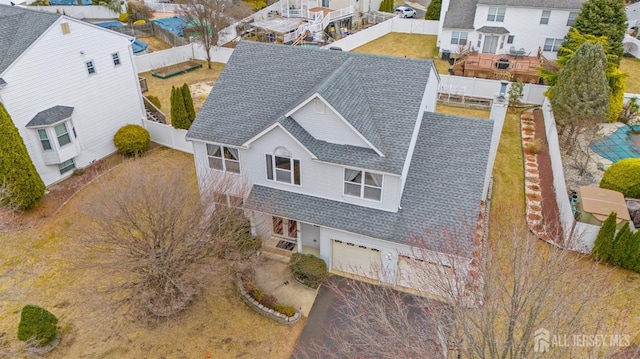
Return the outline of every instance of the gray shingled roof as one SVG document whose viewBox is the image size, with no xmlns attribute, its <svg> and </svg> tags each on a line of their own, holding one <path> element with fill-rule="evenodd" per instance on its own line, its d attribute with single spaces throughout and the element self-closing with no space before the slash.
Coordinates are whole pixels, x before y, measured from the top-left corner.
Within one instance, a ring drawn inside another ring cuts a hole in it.
<svg viewBox="0 0 640 359">
<path fill-rule="evenodd" d="M 304 222 L 325 226 L 389 241 L 408 244 L 418 236 L 424 237 L 430 250 L 444 250 L 443 238 L 437 235 L 444 229 L 458 228 L 465 225 L 474 226 L 478 218 L 493 126 L 493 121 L 437 114 L 428 112 L 424 116 L 401 202 L 402 209 L 396 213 L 255 185 L 246 204 L 254 209 Z M 465 256 L 471 256 L 472 247 L 468 238 L 460 238 L 462 242 L 457 244 Z"/>
<path fill-rule="evenodd" d="M 480 28 L 476 30 L 479 32 L 489 34 L 508 34 L 509 32 L 506 28 L 502 27 L 490 26 L 483 26 Z"/>
<path fill-rule="evenodd" d="M 5 80 L 2 78 L 0 78 L 0 88 L 7 84 Z"/>
<path fill-rule="evenodd" d="M 59 105 L 42 111 L 36 114 L 36 116 L 25 126 L 28 127 L 49 126 L 64 120 L 70 118 L 74 110 L 74 107 L 65 106 L 61 106 Z"/>
<path fill-rule="evenodd" d="M 487 5 L 509 6 L 516 7 L 542 8 L 547 9 L 573 9 L 577 10 L 581 9 L 583 3 L 588 0 L 516 0 L 477 0 L 478 4 Z M 456 2 L 460 1 L 464 2 L 465 0 L 452 0 Z"/>
<path fill-rule="evenodd" d="M 52 13 L 38 11 L 14 6 L 0 5 L 0 74 L 4 72 L 8 67 L 12 63 L 46 30 L 58 19 L 60 15 Z"/>
<path fill-rule="evenodd" d="M 473 29 L 477 0 L 451 0 L 443 22 L 443 28 L 452 29 Z"/>
<path fill-rule="evenodd" d="M 245 41 L 241 40 L 187 134 L 187 138 L 237 146 L 241 145 L 281 119 L 288 112 L 317 92 L 335 108 L 366 138 L 384 154 L 385 158 L 381 159 L 372 151 L 361 152 L 368 157 L 360 160 L 375 163 L 379 167 L 366 167 L 373 170 L 400 173 L 405 159 L 431 66 L 432 61 L 304 48 Z M 340 152 L 346 155 L 354 146 L 337 147 L 324 141 L 314 141 L 316 155 L 333 162 L 341 162 L 320 154 Z M 408 72 L 412 76 L 407 80 Z"/>
</svg>

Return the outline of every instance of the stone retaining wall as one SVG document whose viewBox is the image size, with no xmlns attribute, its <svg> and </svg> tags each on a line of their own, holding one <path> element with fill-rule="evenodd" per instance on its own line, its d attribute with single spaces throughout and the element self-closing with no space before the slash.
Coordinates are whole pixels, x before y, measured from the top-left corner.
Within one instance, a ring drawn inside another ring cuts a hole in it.
<svg viewBox="0 0 640 359">
<path fill-rule="evenodd" d="M 264 306 L 257 301 L 247 293 L 245 289 L 239 276 L 238 275 L 237 281 L 237 285 L 239 293 L 243 301 L 248 305 L 255 311 L 263 315 L 280 323 L 287 324 L 291 324 L 295 323 L 300 320 L 301 314 L 299 310 L 296 310 L 296 312 L 292 317 L 288 317 L 283 314 L 268 308 Z"/>
</svg>

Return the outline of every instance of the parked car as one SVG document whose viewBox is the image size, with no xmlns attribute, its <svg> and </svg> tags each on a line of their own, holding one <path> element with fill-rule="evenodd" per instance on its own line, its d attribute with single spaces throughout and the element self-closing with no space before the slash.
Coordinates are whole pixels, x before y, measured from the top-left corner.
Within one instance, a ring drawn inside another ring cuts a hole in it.
<svg viewBox="0 0 640 359">
<path fill-rule="evenodd" d="M 416 12 L 413 8 L 406 6 L 398 6 L 400 7 L 396 7 L 394 11 L 396 15 L 397 15 L 402 18 L 413 18 Z"/>
</svg>

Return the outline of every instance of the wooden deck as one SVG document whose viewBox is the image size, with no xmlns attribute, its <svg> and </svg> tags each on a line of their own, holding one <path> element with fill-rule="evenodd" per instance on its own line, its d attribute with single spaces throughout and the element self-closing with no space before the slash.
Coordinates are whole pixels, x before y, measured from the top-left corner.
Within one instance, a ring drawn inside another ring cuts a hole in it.
<svg viewBox="0 0 640 359">
<path fill-rule="evenodd" d="M 454 75 L 461 76 L 512 81 L 518 81 L 526 83 L 540 83 L 538 68 L 546 65 L 548 61 L 544 57 L 530 56 L 515 56 L 503 54 L 495 55 L 464 52 L 455 56 L 451 70 Z"/>
</svg>

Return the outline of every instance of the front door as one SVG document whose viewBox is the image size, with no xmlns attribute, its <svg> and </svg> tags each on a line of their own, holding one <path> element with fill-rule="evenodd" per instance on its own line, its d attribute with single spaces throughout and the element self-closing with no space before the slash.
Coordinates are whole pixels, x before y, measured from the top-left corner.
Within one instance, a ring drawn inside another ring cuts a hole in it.
<svg viewBox="0 0 640 359">
<path fill-rule="evenodd" d="M 484 43 L 482 51 L 482 53 L 495 54 L 496 52 L 497 47 L 499 39 L 499 36 L 485 36 Z"/>
</svg>

